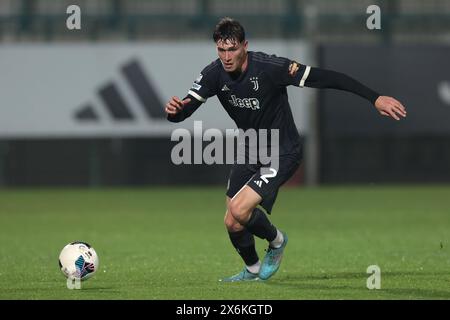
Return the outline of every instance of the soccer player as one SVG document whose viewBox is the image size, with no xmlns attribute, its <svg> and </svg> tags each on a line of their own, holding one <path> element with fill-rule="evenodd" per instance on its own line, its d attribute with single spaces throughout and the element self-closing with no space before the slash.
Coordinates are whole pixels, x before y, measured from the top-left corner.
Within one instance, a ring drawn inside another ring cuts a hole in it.
<svg viewBox="0 0 450 320">
<path fill-rule="evenodd" d="M 222 18 L 215 27 L 213 38 L 217 48 L 218 58 L 203 69 L 184 99 L 173 96 L 165 107 L 169 122 L 180 122 L 192 115 L 209 97 L 216 95 L 229 116 L 234 120 L 238 128 L 244 130 L 279 129 L 278 166 L 268 174 L 262 174 L 267 167 L 260 164 L 234 164 L 229 177 L 226 202 L 227 206 L 224 221 L 232 244 L 244 261 L 245 266 L 241 272 L 220 280 L 227 282 L 239 281 L 266 280 L 273 276 L 279 268 L 288 239 L 288 235 L 272 225 L 268 218 L 277 196 L 278 190 L 294 173 L 300 164 L 302 153 L 300 138 L 291 113 L 286 87 L 292 85 L 300 87 L 331 88 L 347 91 L 360 96 L 373 104 L 380 114 L 398 120 L 407 115 L 403 105 L 394 98 L 381 95 L 354 79 L 342 73 L 313 67 L 285 58 L 260 52 L 249 51 L 244 29 L 238 21 L 230 18 Z M 268 240 L 268 249 L 261 263 L 255 248 L 254 236 Z"/>
</svg>

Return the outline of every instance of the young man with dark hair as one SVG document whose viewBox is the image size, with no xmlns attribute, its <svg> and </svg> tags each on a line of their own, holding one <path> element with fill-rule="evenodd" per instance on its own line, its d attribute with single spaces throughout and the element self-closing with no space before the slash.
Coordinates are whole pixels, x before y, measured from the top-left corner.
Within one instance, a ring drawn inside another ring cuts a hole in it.
<svg viewBox="0 0 450 320">
<path fill-rule="evenodd" d="M 380 114 L 398 120 L 406 115 L 406 111 L 402 104 L 394 98 L 381 95 L 352 78 L 342 73 L 308 66 L 293 60 L 263 53 L 249 51 L 244 29 L 239 22 L 230 18 L 223 18 L 217 25 L 213 34 L 213 39 L 216 44 L 219 58 L 204 68 L 185 98 L 172 97 L 165 109 L 169 121 L 180 122 L 192 115 L 195 110 L 210 97 L 216 95 L 228 114 L 235 122 L 238 128 L 244 130 L 277 129 L 279 133 L 277 168 L 270 168 L 271 175 L 265 174 L 267 167 L 261 164 L 234 164 L 231 171 L 226 196 L 227 209 L 224 220 L 231 242 L 244 261 L 245 267 L 240 273 L 221 280 L 226 282 L 255 280 L 260 279 L 266 280 L 273 276 L 279 268 L 288 239 L 287 235 L 272 225 L 266 214 L 270 214 L 280 186 L 290 178 L 299 166 L 302 156 L 300 138 L 289 105 L 286 87 L 292 84 L 299 87 L 332 88 L 346 91 L 359 95 L 373 104 Z M 261 264 L 256 251 L 254 236 L 267 240 L 268 246 L 267 252 Z"/>
</svg>

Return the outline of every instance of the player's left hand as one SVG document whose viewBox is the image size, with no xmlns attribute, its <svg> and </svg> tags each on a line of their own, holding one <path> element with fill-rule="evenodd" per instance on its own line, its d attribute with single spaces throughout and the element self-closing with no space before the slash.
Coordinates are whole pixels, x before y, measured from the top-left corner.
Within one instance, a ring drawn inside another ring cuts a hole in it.
<svg viewBox="0 0 450 320">
<path fill-rule="evenodd" d="M 390 117 L 396 120 L 400 120 L 400 117 L 406 117 L 406 110 L 404 106 L 397 100 L 394 98 L 387 96 L 379 96 L 375 102 L 375 106 L 381 115 Z"/>
</svg>

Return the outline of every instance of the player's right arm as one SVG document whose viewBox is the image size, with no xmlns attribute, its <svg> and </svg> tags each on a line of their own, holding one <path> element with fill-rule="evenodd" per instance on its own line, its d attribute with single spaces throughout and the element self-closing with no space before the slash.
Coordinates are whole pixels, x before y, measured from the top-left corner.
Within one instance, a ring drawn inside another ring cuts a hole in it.
<svg viewBox="0 0 450 320">
<path fill-rule="evenodd" d="M 167 119 L 172 122 L 180 122 L 191 116 L 209 97 L 214 96 L 217 92 L 218 73 L 219 71 L 218 59 L 202 70 L 202 71 L 199 77 L 194 82 L 187 95 L 182 99 L 175 96 L 171 98 L 165 107 L 165 111 L 167 114 Z"/>
<path fill-rule="evenodd" d="M 165 107 L 165 111 L 167 114 L 167 119 L 172 122 L 180 122 L 192 115 L 198 108 L 202 103 L 191 96 L 187 95 L 183 100 L 175 96 L 171 98 Z"/>
</svg>

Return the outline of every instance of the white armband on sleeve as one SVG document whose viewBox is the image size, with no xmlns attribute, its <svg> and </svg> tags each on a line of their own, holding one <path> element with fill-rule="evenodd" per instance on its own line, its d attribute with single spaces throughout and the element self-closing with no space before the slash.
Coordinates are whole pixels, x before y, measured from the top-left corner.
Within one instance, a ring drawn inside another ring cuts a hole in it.
<svg viewBox="0 0 450 320">
<path fill-rule="evenodd" d="M 307 79 L 309 75 L 311 68 L 310 66 L 306 66 L 306 67 L 300 82 L 299 85 L 300 87 L 304 87 L 305 82 Z"/>
<path fill-rule="evenodd" d="M 202 97 L 198 94 L 195 92 L 191 90 L 189 90 L 188 93 L 190 95 L 199 101 L 204 103 L 205 101 L 206 103 L 206 99 Z"/>
</svg>

